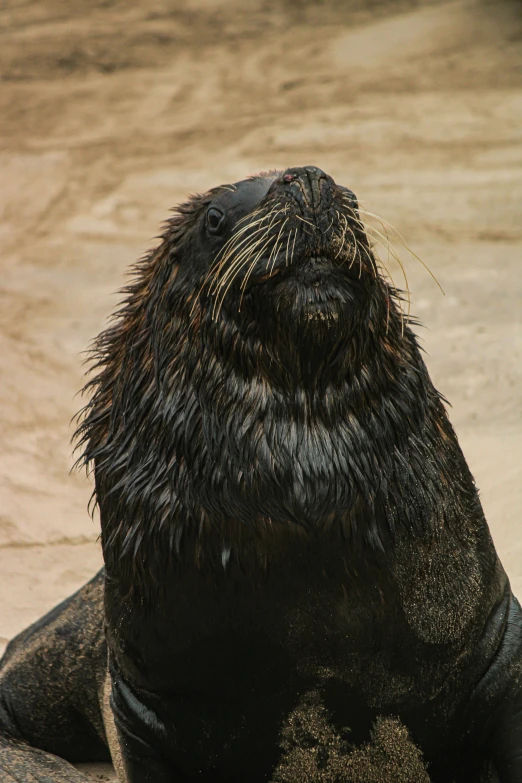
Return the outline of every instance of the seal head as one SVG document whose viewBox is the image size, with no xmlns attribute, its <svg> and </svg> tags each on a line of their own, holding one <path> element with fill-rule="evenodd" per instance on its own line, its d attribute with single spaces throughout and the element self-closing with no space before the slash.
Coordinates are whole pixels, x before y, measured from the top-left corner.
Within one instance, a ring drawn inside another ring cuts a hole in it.
<svg viewBox="0 0 522 783">
<path fill-rule="evenodd" d="M 294 386 L 306 377 L 309 384 L 322 383 L 348 360 L 346 340 L 356 336 L 361 320 L 368 318 L 373 289 L 377 282 L 376 263 L 357 212 L 357 200 L 352 192 L 336 185 L 332 178 L 316 167 L 308 166 L 245 181 L 214 193 L 201 222 L 197 238 L 199 258 L 212 259 L 203 287 L 208 299 L 199 300 L 199 308 L 207 308 L 214 321 L 224 312 L 243 334 L 257 334 L 259 350 L 284 377 L 278 380 L 286 386 Z"/>
</svg>

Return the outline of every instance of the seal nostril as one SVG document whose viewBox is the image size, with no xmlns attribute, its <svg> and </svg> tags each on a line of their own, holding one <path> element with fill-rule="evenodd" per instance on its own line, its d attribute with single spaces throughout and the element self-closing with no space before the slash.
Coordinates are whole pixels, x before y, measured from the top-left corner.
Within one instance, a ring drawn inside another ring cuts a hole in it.
<svg viewBox="0 0 522 783">
<path fill-rule="evenodd" d="M 297 175 L 296 174 L 286 173 L 283 177 L 283 181 L 288 183 L 296 180 L 297 179 Z"/>
</svg>

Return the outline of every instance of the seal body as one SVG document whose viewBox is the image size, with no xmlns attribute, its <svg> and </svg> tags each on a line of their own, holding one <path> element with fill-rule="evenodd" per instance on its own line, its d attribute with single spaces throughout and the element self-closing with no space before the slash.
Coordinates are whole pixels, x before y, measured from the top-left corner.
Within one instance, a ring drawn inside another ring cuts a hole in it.
<svg viewBox="0 0 522 783">
<path fill-rule="evenodd" d="M 169 222 L 161 245 L 141 262 L 116 322 L 98 340 L 95 351 L 98 370 L 79 430 L 85 461 L 94 466 L 96 498 L 100 508 L 105 569 L 92 586 L 12 644 L 0 673 L 1 723 L 6 734 L 4 757 L 13 766 L 13 741 L 23 741 L 70 759 L 104 757 L 108 745 L 122 781 L 353 782 L 515 783 L 522 780 L 522 616 L 492 542 L 474 484 L 441 400 L 430 380 L 414 335 L 401 316 L 397 294 L 380 274 L 354 194 L 313 166 L 262 175 L 191 198 Z M 49 688 L 29 699 L 23 676 L 54 682 L 64 711 L 51 721 Z M 94 662 L 89 677 L 62 682 L 62 674 L 88 649 Z M 66 742 L 59 730 L 66 714 L 72 727 Z M 27 780 L 39 770 L 26 751 Z M 89 698 L 75 707 L 80 681 Z"/>
</svg>

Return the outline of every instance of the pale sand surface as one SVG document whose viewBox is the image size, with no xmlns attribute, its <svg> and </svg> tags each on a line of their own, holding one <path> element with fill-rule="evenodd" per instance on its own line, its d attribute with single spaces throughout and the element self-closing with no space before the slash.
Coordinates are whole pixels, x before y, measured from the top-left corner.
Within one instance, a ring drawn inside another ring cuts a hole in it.
<svg viewBox="0 0 522 783">
<path fill-rule="evenodd" d="M 432 378 L 453 405 L 451 417 L 479 486 L 493 535 L 516 591 L 522 596 L 522 146 L 522 11 L 518 2 L 375 2 L 328 2 L 315 6 L 295 0 L 235 4 L 221 0 L 82 3 L 78 0 L 8 0 L 0 10 L 0 169 L 0 645 L 80 585 L 101 565 L 97 523 L 85 511 L 92 486 L 81 474 L 71 474 L 70 420 L 82 403 L 75 395 L 82 385 L 82 353 L 114 307 L 126 267 L 150 245 L 169 209 L 188 192 L 239 179 L 255 170 L 311 163 L 321 166 L 399 228 L 444 286 L 445 298 L 420 265 L 403 253 L 412 289 L 412 311 L 426 324 L 422 337 Z M 106 766 L 92 770 L 93 779 L 109 779 Z"/>
</svg>

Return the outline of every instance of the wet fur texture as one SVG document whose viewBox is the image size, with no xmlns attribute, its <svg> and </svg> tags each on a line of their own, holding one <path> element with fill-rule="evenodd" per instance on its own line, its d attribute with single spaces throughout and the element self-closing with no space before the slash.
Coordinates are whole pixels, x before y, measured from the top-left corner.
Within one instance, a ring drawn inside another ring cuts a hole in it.
<svg viewBox="0 0 522 783">
<path fill-rule="evenodd" d="M 147 570 L 145 591 L 157 570 L 163 573 L 165 556 L 192 556 L 220 562 L 222 552 L 208 550 L 207 527 L 222 527 L 225 547 L 227 525 L 298 525 L 317 530 L 333 522 L 346 535 L 383 552 L 398 526 L 412 533 L 440 530 L 453 520 L 481 515 L 477 494 L 442 403 L 429 378 L 413 333 L 404 324 L 395 302 L 396 292 L 378 275 L 369 273 L 352 280 L 340 328 L 321 330 L 315 320 L 309 326 L 289 316 L 284 296 L 245 297 L 239 313 L 235 297 L 221 319 L 213 319 L 212 298 L 204 292 L 196 309 L 193 300 L 201 283 L 193 268 L 207 272 L 208 260 L 192 253 L 191 241 L 198 219 L 212 201 L 211 194 L 184 203 L 168 225 L 161 247 L 137 266 L 136 282 L 127 289 L 127 300 L 113 327 L 100 337 L 93 352 L 102 370 L 89 385 L 93 394 L 81 426 L 86 462 L 95 466 L 96 496 L 102 512 L 104 553 L 109 570 L 114 559 L 119 576 L 135 586 L 145 562 Z M 278 325 L 276 344 L 265 332 L 267 322 Z M 301 291 L 290 290 L 297 310 L 302 309 Z M 359 241 L 371 251 L 359 231 Z M 255 309 L 266 308 L 260 319 Z M 182 261 L 189 255 L 191 267 Z"/>
<path fill-rule="evenodd" d="M 105 755 L 108 741 L 128 783 L 174 781 L 316 783 L 513 783 L 522 780 L 522 615 L 494 549 L 476 489 L 438 392 L 433 388 L 414 334 L 401 316 L 398 293 L 384 280 L 360 220 L 355 195 L 314 167 L 269 173 L 192 198 L 168 222 L 160 246 L 137 265 L 122 308 L 95 346 L 95 373 L 78 430 L 84 462 L 94 468 L 96 501 L 100 507 L 105 573 L 10 645 L 0 669 L 0 769 L 22 781 L 46 779 L 28 750 L 24 767 L 23 741 L 73 760 Z M 51 704 L 58 696 L 72 728 L 64 734 L 60 710 L 50 719 Z M 81 745 L 88 723 L 94 745 Z M 78 674 L 64 679 L 72 659 Z M 107 671 L 110 677 L 110 709 L 106 706 Z"/>
</svg>

